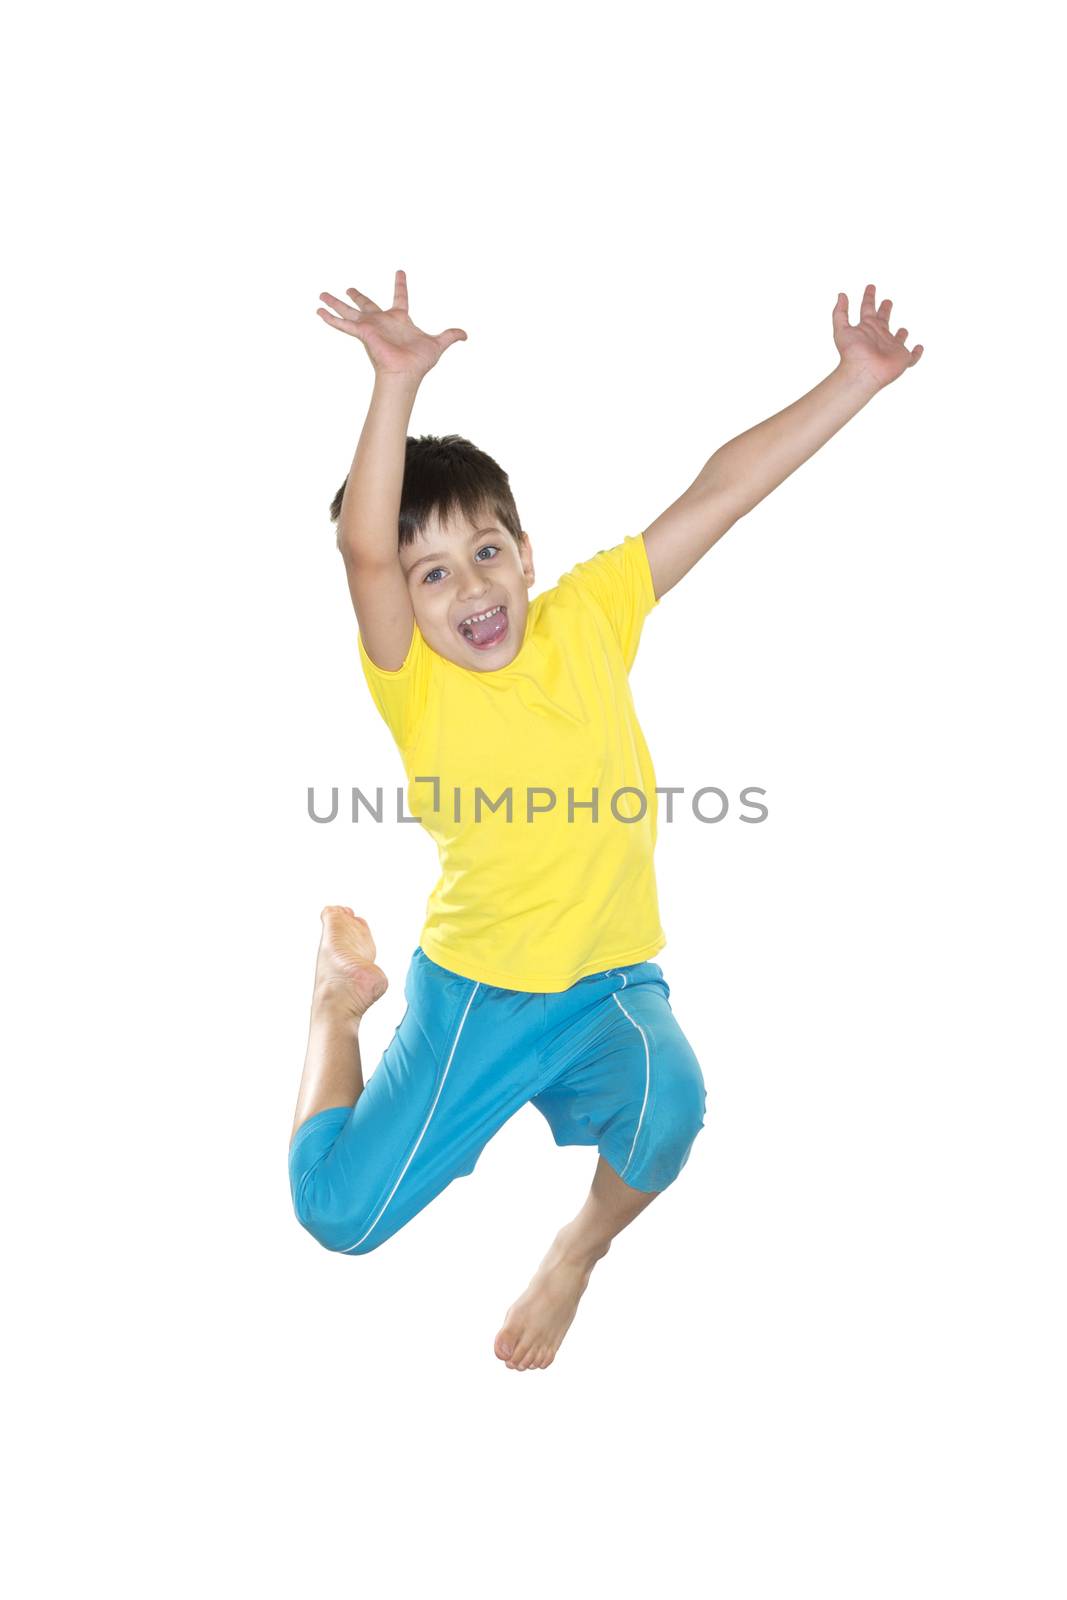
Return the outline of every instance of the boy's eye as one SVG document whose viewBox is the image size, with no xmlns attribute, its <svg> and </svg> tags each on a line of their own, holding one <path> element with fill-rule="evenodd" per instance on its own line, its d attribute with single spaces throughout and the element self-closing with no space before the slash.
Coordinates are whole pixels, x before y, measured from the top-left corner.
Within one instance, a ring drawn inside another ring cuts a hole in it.
<svg viewBox="0 0 1067 1600">
<path fill-rule="evenodd" d="M 435 573 L 444 571 L 443 567 L 437 567 L 429 570 L 424 576 L 423 582 L 426 583 L 430 582 Z M 486 551 L 491 551 L 498 554 L 500 547 L 493 545 L 487 545 L 479 548 L 477 555 L 480 556 Z"/>
</svg>

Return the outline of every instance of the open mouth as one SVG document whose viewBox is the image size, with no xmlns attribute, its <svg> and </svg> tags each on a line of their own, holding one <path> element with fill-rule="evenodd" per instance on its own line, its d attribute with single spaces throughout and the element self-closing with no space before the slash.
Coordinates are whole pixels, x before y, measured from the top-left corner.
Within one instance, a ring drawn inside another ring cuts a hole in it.
<svg viewBox="0 0 1067 1600">
<path fill-rule="evenodd" d="M 498 644 L 506 637 L 509 625 L 506 605 L 501 604 L 467 618 L 458 624 L 458 632 L 475 648 L 481 650 L 490 648 Z"/>
</svg>

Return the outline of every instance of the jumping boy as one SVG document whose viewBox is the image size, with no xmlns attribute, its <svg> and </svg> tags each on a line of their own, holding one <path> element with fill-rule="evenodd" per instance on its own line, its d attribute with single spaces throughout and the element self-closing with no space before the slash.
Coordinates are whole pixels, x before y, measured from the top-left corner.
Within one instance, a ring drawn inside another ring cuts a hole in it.
<svg viewBox="0 0 1067 1600">
<path fill-rule="evenodd" d="M 651 958 L 664 946 L 653 867 L 657 815 L 654 772 L 627 683 L 645 617 L 718 539 L 922 354 L 889 329 L 890 300 L 875 308 L 875 285 L 867 285 L 855 327 L 842 293 L 832 313 L 838 365 L 815 389 L 715 452 L 690 488 L 646 529 L 579 563 L 533 601 L 534 557 L 502 469 L 458 436 L 408 438 L 407 429 L 419 384 L 463 329 L 428 336 L 410 321 L 405 274 L 398 270 L 389 310 L 350 287 L 352 306 L 324 292 L 323 321 L 362 342 L 376 372 L 371 402 L 349 474 L 331 506 L 358 624 L 360 660 L 370 692 L 403 757 L 410 809 L 438 844 L 441 870 L 406 977 L 406 1013 L 365 1087 L 358 1043 L 359 1020 L 388 987 L 367 922 L 342 905 L 323 909 L 307 1051 L 288 1155 L 292 1200 L 300 1223 L 329 1250 L 359 1255 L 377 1248 L 458 1177 L 471 1173 L 488 1139 L 527 1102 L 544 1114 L 556 1142 L 599 1148 L 590 1194 L 578 1215 L 560 1230 L 525 1293 L 510 1307 L 493 1345 L 496 1356 L 514 1371 L 551 1364 L 593 1270 L 615 1236 L 679 1175 L 704 1120 L 706 1097 L 700 1065 L 673 1015 L 663 971 Z"/>
</svg>

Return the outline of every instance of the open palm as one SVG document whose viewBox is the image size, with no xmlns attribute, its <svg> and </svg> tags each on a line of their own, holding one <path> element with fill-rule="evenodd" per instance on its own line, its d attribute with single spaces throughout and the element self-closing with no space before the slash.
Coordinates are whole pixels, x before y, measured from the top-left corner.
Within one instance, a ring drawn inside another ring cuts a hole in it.
<svg viewBox="0 0 1067 1600">
<path fill-rule="evenodd" d="M 848 296 L 840 293 L 833 314 L 834 339 L 843 365 L 865 370 L 883 386 L 893 381 L 908 367 L 914 365 L 921 357 L 923 346 L 919 343 L 910 352 L 905 346 L 908 330 L 902 327 L 893 335 L 889 330 L 889 316 L 893 301 L 886 300 L 875 310 L 875 285 L 867 284 L 861 303 L 859 324 L 855 326 L 849 325 Z"/>
<path fill-rule="evenodd" d="M 406 276 L 402 269 L 398 269 L 395 278 L 394 300 L 391 307 L 384 310 L 368 296 L 350 286 L 346 291 L 355 307 L 323 291 L 320 298 L 336 309 L 336 315 L 319 306 L 316 311 L 324 321 L 363 343 L 376 372 L 421 377 L 435 365 L 444 351 L 453 343 L 467 338 L 466 332 L 459 328 L 450 328 L 435 336 L 418 328 L 409 318 Z"/>
</svg>

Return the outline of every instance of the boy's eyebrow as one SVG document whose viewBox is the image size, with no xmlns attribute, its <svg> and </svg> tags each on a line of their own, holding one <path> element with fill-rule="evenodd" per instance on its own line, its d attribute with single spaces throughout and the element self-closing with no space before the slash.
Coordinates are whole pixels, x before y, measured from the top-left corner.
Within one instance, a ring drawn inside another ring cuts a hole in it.
<svg viewBox="0 0 1067 1600">
<path fill-rule="evenodd" d="M 427 562 L 438 561 L 447 558 L 448 552 L 444 551 L 425 555 L 414 561 L 407 570 L 409 573 L 414 571 L 419 567 Z M 470 536 L 472 540 L 486 533 L 499 533 L 499 529 L 494 526 L 490 526 L 474 530 Z"/>
</svg>

